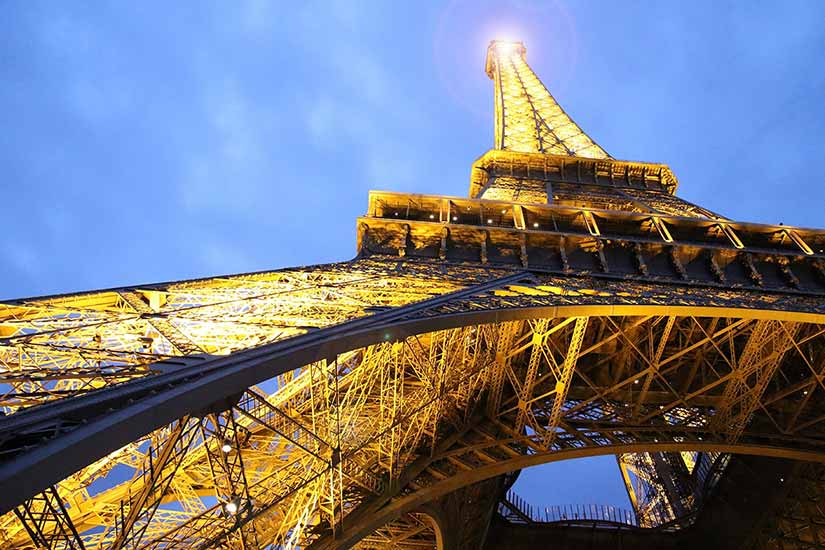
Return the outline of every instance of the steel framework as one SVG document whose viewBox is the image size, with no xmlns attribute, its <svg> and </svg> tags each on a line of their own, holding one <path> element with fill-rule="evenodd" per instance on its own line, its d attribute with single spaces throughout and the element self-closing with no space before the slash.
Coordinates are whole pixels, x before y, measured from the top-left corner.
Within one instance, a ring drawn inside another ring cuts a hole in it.
<svg viewBox="0 0 825 550">
<path fill-rule="evenodd" d="M 734 222 L 674 196 L 678 182 L 666 166 L 614 160 L 571 120 L 530 69 L 522 43 L 492 42 L 486 66 L 495 88 L 495 148 L 473 164 L 469 198 L 372 192 L 367 214 L 358 220 L 358 256 L 350 262 L 10 301 L 0 304 L 0 541 L 14 548 L 82 549 L 263 548 L 470 548 L 481 544 L 507 473 L 544 462 L 604 454 L 616 455 L 640 526 L 654 527 L 691 515 L 702 503 L 700 492 L 723 453 L 742 453 L 825 463 L 825 230 Z"/>
</svg>

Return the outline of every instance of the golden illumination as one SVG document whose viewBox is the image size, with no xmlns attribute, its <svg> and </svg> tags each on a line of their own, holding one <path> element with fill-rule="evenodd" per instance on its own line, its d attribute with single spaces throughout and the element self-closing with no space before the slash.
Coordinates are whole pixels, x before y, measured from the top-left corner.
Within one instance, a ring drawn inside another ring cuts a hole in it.
<svg viewBox="0 0 825 550">
<path fill-rule="evenodd" d="M 521 42 L 493 41 L 488 50 L 487 73 L 494 81 L 495 99 L 495 148 L 505 150 L 575 156 L 596 159 L 609 158 L 608 154 L 583 132 L 563 110 L 526 63 L 526 49 Z"/>
<path fill-rule="evenodd" d="M 218 545 L 225 548 L 402 549 L 437 548 L 437 528 L 421 505 L 521 468 L 563 458 L 615 453 L 640 526 L 654 527 L 695 511 L 697 493 L 675 495 L 665 467 L 683 468 L 696 477 L 735 449 L 809 460 L 819 452 L 818 411 L 807 395 L 822 386 L 821 357 L 825 332 L 820 293 L 811 298 L 789 265 L 816 254 L 806 241 L 825 243 L 825 234 L 788 228 L 748 229 L 762 248 L 782 247 L 771 265 L 793 290 L 769 294 L 725 284 L 726 267 L 701 249 L 706 244 L 761 289 L 757 268 L 737 225 L 674 196 L 677 182 L 667 166 L 615 161 L 571 120 L 528 66 L 523 42 L 494 40 L 488 48 L 487 70 L 495 89 L 495 147 L 472 166 L 471 198 L 371 193 L 369 214 L 359 219 L 359 257 L 349 262 L 0 303 L 0 408 L 6 417 L 69 397 L 98 396 L 112 387 L 210 361 L 229 372 L 239 364 L 212 360 L 219 356 L 271 353 L 273 343 L 287 349 L 318 336 L 319 343 L 288 371 L 267 380 L 243 378 L 244 392 L 216 396 L 173 421 L 98 459 L 0 518 L 0 546 L 28 550 L 41 547 L 102 549 L 162 550 Z M 670 279 L 648 277 L 642 243 L 658 250 L 657 262 L 673 272 Z M 750 434 L 747 427 L 768 407 L 782 414 L 761 419 L 764 433 Z M 691 280 L 685 265 L 715 273 L 713 282 Z M 621 251 L 632 259 L 628 273 L 609 268 Z M 626 227 L 634 239 L 607 252 Z M 696 254 L 683 263 L 676 245 Z M 822 259 L 805 264 L 815 278 Z M 344 332 L 349 347 L 329 344 Z M 585 271 L 573 273 L 574 262 L 584 263 Z M 536 269 L 536 256 L 551 267 Z"/>
</svg>

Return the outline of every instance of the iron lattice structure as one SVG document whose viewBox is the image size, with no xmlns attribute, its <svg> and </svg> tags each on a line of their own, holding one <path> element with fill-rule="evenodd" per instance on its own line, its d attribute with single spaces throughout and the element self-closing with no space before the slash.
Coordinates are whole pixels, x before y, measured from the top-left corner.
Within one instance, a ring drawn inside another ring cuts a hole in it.
<svg viewBox="0 0 825 550">
<path fill-rule="evenodd" d="M 4 547 L 61 549 L 284 548 L 478 548 L 511 472 L 550 461 L 605 454 L 616 455 L 640 526 L 674 525 L 700 508 L 707 481 L 725 474 L 718 462 L 728 453 L 745 453 L 814 462 L 825 462 L 825 231 L 732 221 L 674 196 L 678 181 L 665 165 L 614 160 L 571 120 L 528 67 L 522 43 L 492 42 L 485 65 L 495 88 L 495 147 L 472 165 L 469 198 L 372 192 L 367 213 L 357 221 L 358 256 L 342 263 L 10 301 L 0 304 L 0 542 Z M 796 531 L 800 545 L 823 540 L 822 523 L 811 522 Z"/>
</svg>

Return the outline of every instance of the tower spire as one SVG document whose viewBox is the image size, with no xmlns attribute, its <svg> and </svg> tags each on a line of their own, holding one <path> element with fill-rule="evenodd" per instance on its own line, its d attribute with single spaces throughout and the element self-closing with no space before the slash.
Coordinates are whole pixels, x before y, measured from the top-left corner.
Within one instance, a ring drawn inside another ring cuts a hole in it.
<svg viewBox="0 0 825 550">
<path fill-rule="evenodd" d="M 597 159 L 611 158 L 609 154 L 592 140 L 564 111 L 535 74 L 526 62 L 526 49 L 523 43 L 493 40 L 488 47 L 486 62 L 486 72 L 495 83 L 495 149 L 572 156 Z"/>
</svg>

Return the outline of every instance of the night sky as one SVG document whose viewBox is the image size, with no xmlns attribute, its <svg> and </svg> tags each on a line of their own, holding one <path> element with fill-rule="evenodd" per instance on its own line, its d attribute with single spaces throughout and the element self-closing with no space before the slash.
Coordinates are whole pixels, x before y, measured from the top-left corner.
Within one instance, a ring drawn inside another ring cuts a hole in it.
<svg viewBox="0 0 825 550">
<path fill-rule="evenodd" d="M 680 180 L 678 195 L 735 219 L 814 227 L 824 225 L 822 160 L 825 155 L 825 2 L 524 2 L 315 2 L 217 1 L 65 2 L 21 0 L 0 5 L 0 117 L 0 213 L 5 224 L 0 246 L 0 299 L 345 260 L 355 253 L 355 217 L 364 213 L 370 188 L 466 196 L 471 162 L 493 145 L 493 93 L 482 64 L 491 38 L 524 39 L 532 67 L 576 122 L 615 158 L 668 163 Z M 517 491 L 535 504 L 600 502 L 629 506 L 612 456 L 536 468 L 523 472 Z"/>
</svg>

